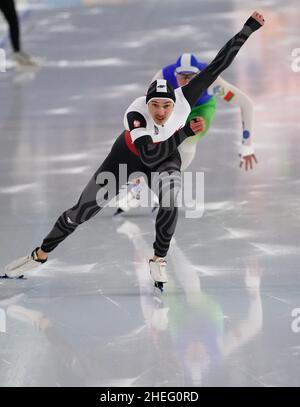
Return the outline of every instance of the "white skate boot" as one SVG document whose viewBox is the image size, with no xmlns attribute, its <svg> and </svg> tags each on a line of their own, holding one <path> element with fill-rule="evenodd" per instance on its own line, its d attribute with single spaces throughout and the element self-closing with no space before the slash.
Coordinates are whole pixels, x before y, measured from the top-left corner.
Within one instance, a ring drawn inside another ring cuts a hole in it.
<svg viewBox="0 0 300 407">
<path fill-rule="evenodd" d="M 14 56 L 16 63 L 19 68 L 36 68 L 39 66 L 37 62 L 31 56 L 26 53 L 22 51 L 18 51 L 20 52 L 15 52 Z"/>
<path fill-rule="evenodd" d="M 43 260 L 38 259 L 37 252 L 37 250 L 40 248 L 36 248 L 32 253 L 30 256 L 22 257 L 12 262 L 5 267 L 5 276 L 3 277 L 10 278 L 22 278 L 26 272 L 34 270 L 38 268 L 44 263 L 48 260 L 47 259 Z"/>
<path fill-rule="evenodd" d="M 166 273 L 166 267 L 167 263 L 165 259 L 161 258 L 159 258 L 155 261 L 151 259 L 149 260 L 150 272 L 151 276 L 154 281 L 154 286 L 160 290 L 162 292 L 163 292 L 164 284 L 168 282 L 168 279 Z"/>
</svg>

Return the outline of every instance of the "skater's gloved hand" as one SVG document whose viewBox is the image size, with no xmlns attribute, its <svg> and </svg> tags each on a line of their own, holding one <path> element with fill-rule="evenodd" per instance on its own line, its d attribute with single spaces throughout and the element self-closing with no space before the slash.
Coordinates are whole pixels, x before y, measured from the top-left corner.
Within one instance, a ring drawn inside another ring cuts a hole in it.
<svg viewBox="0 0 300 407">
<path fill-rule="evenodd" d="M 254 149 L 252 145 L 247 145 L 243 144 L 239 155 L 240 159 L 240 168 L 243 168 L 243 165 L 246 171 L 248 171 L 248 169 L 251 169 L 252 171 L 254 163 L 258 163 L 257 159 L 254 153 Z"/>
<path fill-rule="evenodd" d="M 201 132 L 205 130 L 205 121 L 203 117 L 199 116 L 197 116 L 189 122 L 185 124 L 184 128 L 183 129 L 186 135 L 188 136 L 192 136 Z"/>
<path fill-rule="evenodd" d="M 262 14 L 261 14 L 256 11 L 252 13 L 252 14 L 248 19 L 245 24 L 245 26 L 248 26 L 252 31 L 253 32 L 257 30 L 264 25 L 265 21 L 265 20 Z"/>
<path fill-rule="evenodd" d="M 196 134 L 203 132 L 205 129 L 205 121 L 203 117 L 199 116 L 196 117 L 190 121 L 190 126 L 195 135 Z"/>
</svg>

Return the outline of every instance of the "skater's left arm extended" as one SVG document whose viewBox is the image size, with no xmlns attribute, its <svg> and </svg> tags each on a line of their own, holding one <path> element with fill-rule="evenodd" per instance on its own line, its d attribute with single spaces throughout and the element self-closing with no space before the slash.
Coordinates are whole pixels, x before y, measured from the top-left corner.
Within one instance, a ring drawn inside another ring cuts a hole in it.
<svg viewBox="0 0 300 407">
<path fill-rule="evenodd" d="M 245 169 L 252 168 L 254 163 L 257 162 L 254 152 L 253 143 L 253 136 L 254 106 L 250 97 L 235 86 L 231 84 L 219 76 L 213 84 L 209 87 L 208 92 L 211 95 L 215 95 L 229 103 L 240 108 L 242 125 L 243 130 L 242 135 L 242 142 L 240 151 L 241 163 L 241 168 L 244 164 Z"/>
<path fill-rule="evenodd" d="M 252 33 L 260 28 L 264 23 L 264 17 L 255 11 L 250 18 L 248 18 L 241 31 L 236 34 L 233 38 L 231 38 L 219 52 L 212 62 L 203 70 L 198 74 L 186 85 L 182 87 L 182 92 L 192 108 L 194 106 L 204 90 L 206 90 L 228 66 L 231 64 L 238 52 Z"/>
</svg>

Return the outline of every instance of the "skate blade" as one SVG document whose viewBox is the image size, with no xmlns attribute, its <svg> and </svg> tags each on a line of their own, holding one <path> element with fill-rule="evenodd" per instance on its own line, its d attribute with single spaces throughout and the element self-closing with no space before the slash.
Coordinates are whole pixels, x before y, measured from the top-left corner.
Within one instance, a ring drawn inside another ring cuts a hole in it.
<svg viewBox="0 0 300 407">
<path fill-rule="evenodd" d="M 154 286 L 156 288 L 162 293 L 164 290 L 164 283 L 162 282 L 155 281 Z"/>
<path fill-rule="evenodd" d="M 25 279 L 24 276 L 25 275 L 21 275 L 17 277 L 10 277 L 6 274 L 3 275 L 2 276 L 1 274 L 0 279 L 23 279 L 21 280 Z"/>
<path fill-rule="evenodd" d="M 120 207 L 118 210 L 114 212 L 113 217 L 116 218 L 122 217 L 125 213 L 125 211 L 120 209 Z"/>
</svg>

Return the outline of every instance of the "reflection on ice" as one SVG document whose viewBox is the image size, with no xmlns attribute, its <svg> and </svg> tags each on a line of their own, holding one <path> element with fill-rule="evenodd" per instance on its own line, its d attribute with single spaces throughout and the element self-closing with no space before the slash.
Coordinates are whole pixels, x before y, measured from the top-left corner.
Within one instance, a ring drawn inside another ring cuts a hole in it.
<svg viewBox="0 0 300 407">
<path fill-rule="evenodd" d="M 37 187 L 37 184 L 35 183 L 31 183 L 33 184 L 28 184 L 18 185 L 7 187 L 0 187 L 0 194 L 15 194 L 23 192 Z"/>
<path fill-rule="evenodd" d="M 299 253 L 299 247 L 297 246 L 276 245 L 267 244 L 255 243 L 251 243 L 251 245 L 257 248 L 264 253 L 268 255 L 275 256 L 286 256 Z"/>
</svg>

